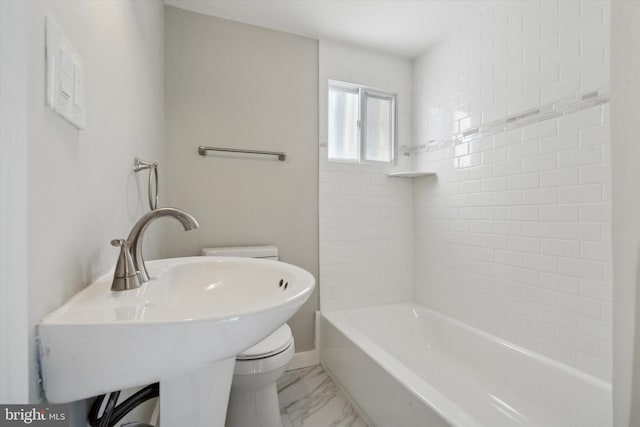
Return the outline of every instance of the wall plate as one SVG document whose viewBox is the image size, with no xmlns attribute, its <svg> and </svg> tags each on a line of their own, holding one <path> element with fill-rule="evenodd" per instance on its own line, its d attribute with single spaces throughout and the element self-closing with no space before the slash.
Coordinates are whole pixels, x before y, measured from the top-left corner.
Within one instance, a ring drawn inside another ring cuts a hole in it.
<svg viewBox="0 0 640 427">
<path fill-rule="evenodd" d="M 46 73 L 46 104 L 59 115 L 79 129 L 86 129 L 86 113 L 84 97 L 84 82 L 83 61 L 79 54 L 50 15 L 46 17 L 45 29 L 46 35 L 45 51 Z"/>
</svg>

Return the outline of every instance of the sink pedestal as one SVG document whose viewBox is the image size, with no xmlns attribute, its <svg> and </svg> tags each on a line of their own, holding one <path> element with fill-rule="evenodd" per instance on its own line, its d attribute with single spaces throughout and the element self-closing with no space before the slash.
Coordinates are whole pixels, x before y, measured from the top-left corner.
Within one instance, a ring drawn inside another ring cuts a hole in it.
<svg viewBox="0 0 640 427">
<path fill-rule="evenodd" d="M 164 427 L 178 426 L 201 427 L 224 427 L 229 396 L 235 363 L 235 356 L 221 361 L 212 362 L 198 369 L 160 381 L 160 425 Z"/>
</svg>

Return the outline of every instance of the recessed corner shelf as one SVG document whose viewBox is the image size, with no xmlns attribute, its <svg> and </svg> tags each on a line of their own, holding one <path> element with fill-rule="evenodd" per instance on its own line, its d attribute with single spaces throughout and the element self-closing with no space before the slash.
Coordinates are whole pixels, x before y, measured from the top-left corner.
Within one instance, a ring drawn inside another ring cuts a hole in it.
<svg viewBox="0 0 640 427">
<path fill-rule="evenodd" d="M 435 172 L 425 171 L 411 171 L 409 172 L 400 172 L 388 173 L 387 175 L 390 177 L 406 177 L 411 178 L 416 177 L 429 176 L 436 175 L 436 173 Z"/>
</svg>

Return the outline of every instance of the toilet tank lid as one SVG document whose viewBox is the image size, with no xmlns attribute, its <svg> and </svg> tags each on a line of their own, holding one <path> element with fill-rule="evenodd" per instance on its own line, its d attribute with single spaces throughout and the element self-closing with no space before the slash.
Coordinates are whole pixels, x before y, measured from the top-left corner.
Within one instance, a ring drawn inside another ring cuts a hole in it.
<svg viewBox="0 0 640 427">
<path fill-rule="evenodd" d="M 201 251 L 201 255 L 210 256 L 227 256 L 240 257 L 263 258 L 270 258 L 278 256 L 278 249 L 276 246 L 267 245 L 263 246 L 235 246 L 221 247 L 203 248 Z"/>
</svg>

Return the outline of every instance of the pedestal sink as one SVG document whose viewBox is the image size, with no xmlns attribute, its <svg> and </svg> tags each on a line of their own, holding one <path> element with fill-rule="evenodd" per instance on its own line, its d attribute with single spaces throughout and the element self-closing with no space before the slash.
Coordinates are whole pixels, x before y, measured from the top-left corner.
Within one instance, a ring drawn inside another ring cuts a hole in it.
<svg viewBox="0 0 640 427">
<path fill-rule="evenodd" d="M 235 355 L 252 346 L 267 336 L 290 318 L 309 297 L 315 284 L 313 276 L 301 268 L 281 262 L 245 258 L 187 257 L 146 262 L 152 280 L 134 290 L 115 292 L 110 291 L 112 275 L 106 275 L 78 293 L 58 309 L 44 317 L 38 327 L 38 341 L 42 384 L 48 401 L 54 403 L 73 401 L 120 389 L 160 382 L 161 406 L 161 423 L 166 427 L 185 425 L 192 427 L 223 426 Z"/>
</svg>

